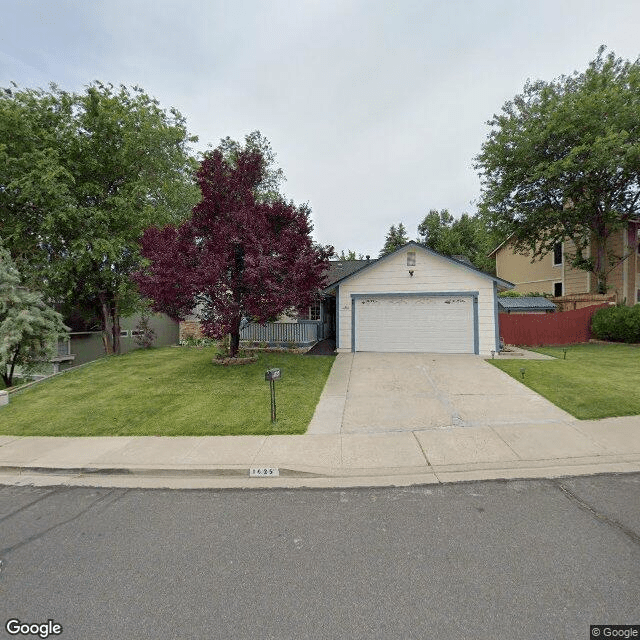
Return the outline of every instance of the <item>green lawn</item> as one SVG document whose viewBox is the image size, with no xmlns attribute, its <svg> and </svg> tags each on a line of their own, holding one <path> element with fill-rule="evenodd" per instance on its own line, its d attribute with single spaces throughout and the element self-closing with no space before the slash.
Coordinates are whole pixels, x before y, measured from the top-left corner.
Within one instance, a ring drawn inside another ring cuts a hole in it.
<svg viewBox="0 0 640 640">
<path fill-rule="evenodd" d="M 554 360 L 487 360 L 493 365 L 499 368 L 577 418 L 582 419 L 597 419 L 617 416 L 640 415 L 640 350 L 638 346 L 622 344 L 582 344 L 568 346 L 565 360 L 562 347 L 539 347 L 531 350 L 556 357 Z M 524 381 L 519 370 L 525 368 Z"/>
<path fill-rule="evenodd" d="M 22 392 L 11 395 L 9 405 L 0 408 L 0 434 L 74 436 L 292 434 L 305 432 L 334 360 L 334 356 L 308 356 L 286 353 L 260 353 L 258 363 L 240 366 L 218 366 L 211 363 L 216 347 L 202 348 L 166 348 L 135 351 L 125 355 L 106 357 L 79 369 L 50 379 Z M 276 367 L 282 369 L 282 379 L 276 382 L 277 422 L 271 425 L 269 383 L 264 381 L 264 370 Z"/>
</svg>

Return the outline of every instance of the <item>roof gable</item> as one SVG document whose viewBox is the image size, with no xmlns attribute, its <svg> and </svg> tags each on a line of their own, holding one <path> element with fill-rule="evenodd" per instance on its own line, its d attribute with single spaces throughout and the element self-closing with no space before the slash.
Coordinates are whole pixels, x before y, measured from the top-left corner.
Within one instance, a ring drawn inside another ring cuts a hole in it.
<svg viewBox="0 0 640 640">
<path fill-rule="evenodd" d="M 505 280 L 496 277 L 482 271 L 464 261 L 449 257 L 424 246 L 414 241 L 407 243 L 393 252 L 376 260 L 371 260 L 370 262 L 354 272 L 336 280 L 325 288 L 325 292 L 333 289 L 337 284 L 341 284 L 350 279 L 373 267 L 386 261 L 400 252 L 410 247 L 413 247 L 435 257 L 464 268 L 475 274 L 493 281 L 500 287 L 506 289 L 512 289 L 515 285 Z"/>
</svg>

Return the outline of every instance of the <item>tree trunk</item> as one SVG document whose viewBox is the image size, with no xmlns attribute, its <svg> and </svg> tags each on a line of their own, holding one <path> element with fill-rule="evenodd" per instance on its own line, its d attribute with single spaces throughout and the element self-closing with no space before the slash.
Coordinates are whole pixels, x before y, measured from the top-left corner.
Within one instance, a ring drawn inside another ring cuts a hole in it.
<svg viewBox="0 0 640 640">
<path fill-rule="evenodd" d="M 235 283 L 234 292 L 235 301 L 238 309 L 242 308 L 241 302 L 243 297 L 244 289 L 242 281 L 244 272 L 244 259 L 245 251 L 241 244 L 237 244 L 234 249 L 234 279 Z M 240 336 L 240 325 L 242 318 L 242 314 L 240 313 L 234 320 L 230 335 L 230 357 L 236 358 L 239 350 Z"/>
<path fill-rule="evenodd" d="M 102 336 L 105 353 L 108 355 L 113 353 L 113 332 L 112 317 L 105 293 L 100 293 L 99 298 L 102 317 Z"/>
<path fill-rule="evenodd" d="M 117 300 L 112 303 L 111 312 L 112 327 L 113 339 L 113 352 L 119 356 L 121 352 L 120 335 L 120 321 L 118 305 Z"/>
<path fill-rule="evenodd" d="M 606 238 L 597 236 L 595 239 L 596 249 L 596 257 L 594 265 L 594 271 L 597 281 L 597 292 L 601 294 L 607 294 L 607 281 L 606 258 Z"/>
<path fill-rule="evenodd" d="M 15 367 L 18 357 L 20 350 L 20 345 L 18 345 L 11 361 L 11 365 L 7 372 L 2 376 L 6 386 L 11 387 L 13 383 L 13 378 Z"/>
<path fill-rule="evenodd" d="M 239 322 L 237 322 L 234 327 L 230 333 L 230 340 L 229 353 L 230 357 L 237 357 L 239 349 L 240 335 Z"/>
</svg>

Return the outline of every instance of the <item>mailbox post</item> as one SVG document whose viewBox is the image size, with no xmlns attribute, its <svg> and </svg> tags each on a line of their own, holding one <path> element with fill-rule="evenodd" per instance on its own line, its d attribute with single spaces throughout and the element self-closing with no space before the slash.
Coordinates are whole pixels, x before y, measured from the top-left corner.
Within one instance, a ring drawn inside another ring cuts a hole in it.
<svg viewBox="0 0 640 640">
<path fill-rule="evenodd" d="M 271 399 L 271 422 L 274 423 L 276 422 L 276 409 L 275 386 L 275 380 L 280 379 L 281 377 L 281 369 L 270 369 L 265 372 L 265 381 L 269 381 L 270 385 Z"/>
</svg>

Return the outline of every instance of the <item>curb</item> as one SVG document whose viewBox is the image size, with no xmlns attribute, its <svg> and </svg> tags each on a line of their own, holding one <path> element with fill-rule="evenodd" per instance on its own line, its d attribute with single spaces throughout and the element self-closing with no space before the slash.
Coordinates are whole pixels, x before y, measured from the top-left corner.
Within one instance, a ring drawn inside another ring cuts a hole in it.
<svg viewBox="0 0 640 640">
<path fill-rule="evenodd" d="M 503 480 L 549 479 L 607 474 L 640 473 L 640 455 L 628 456 L 604 456 L 601 460 L 575 458 L 571 459 L 522 461 L 516 464 L 501 466 L 486 464 L 476 464 L 399 468 L 339 469 L 279 468 L 279 477 L 250 477 L 248 466 L 226 467 L 81 467 L 55 467 L 0 465 L 0 485 L 69 486 L 113 486 L 131 488 L 156 488 L 175 489 L 198 488 L 233 489 L 353 488 L 439 485 L 478 481 Z"/>
</svg>

